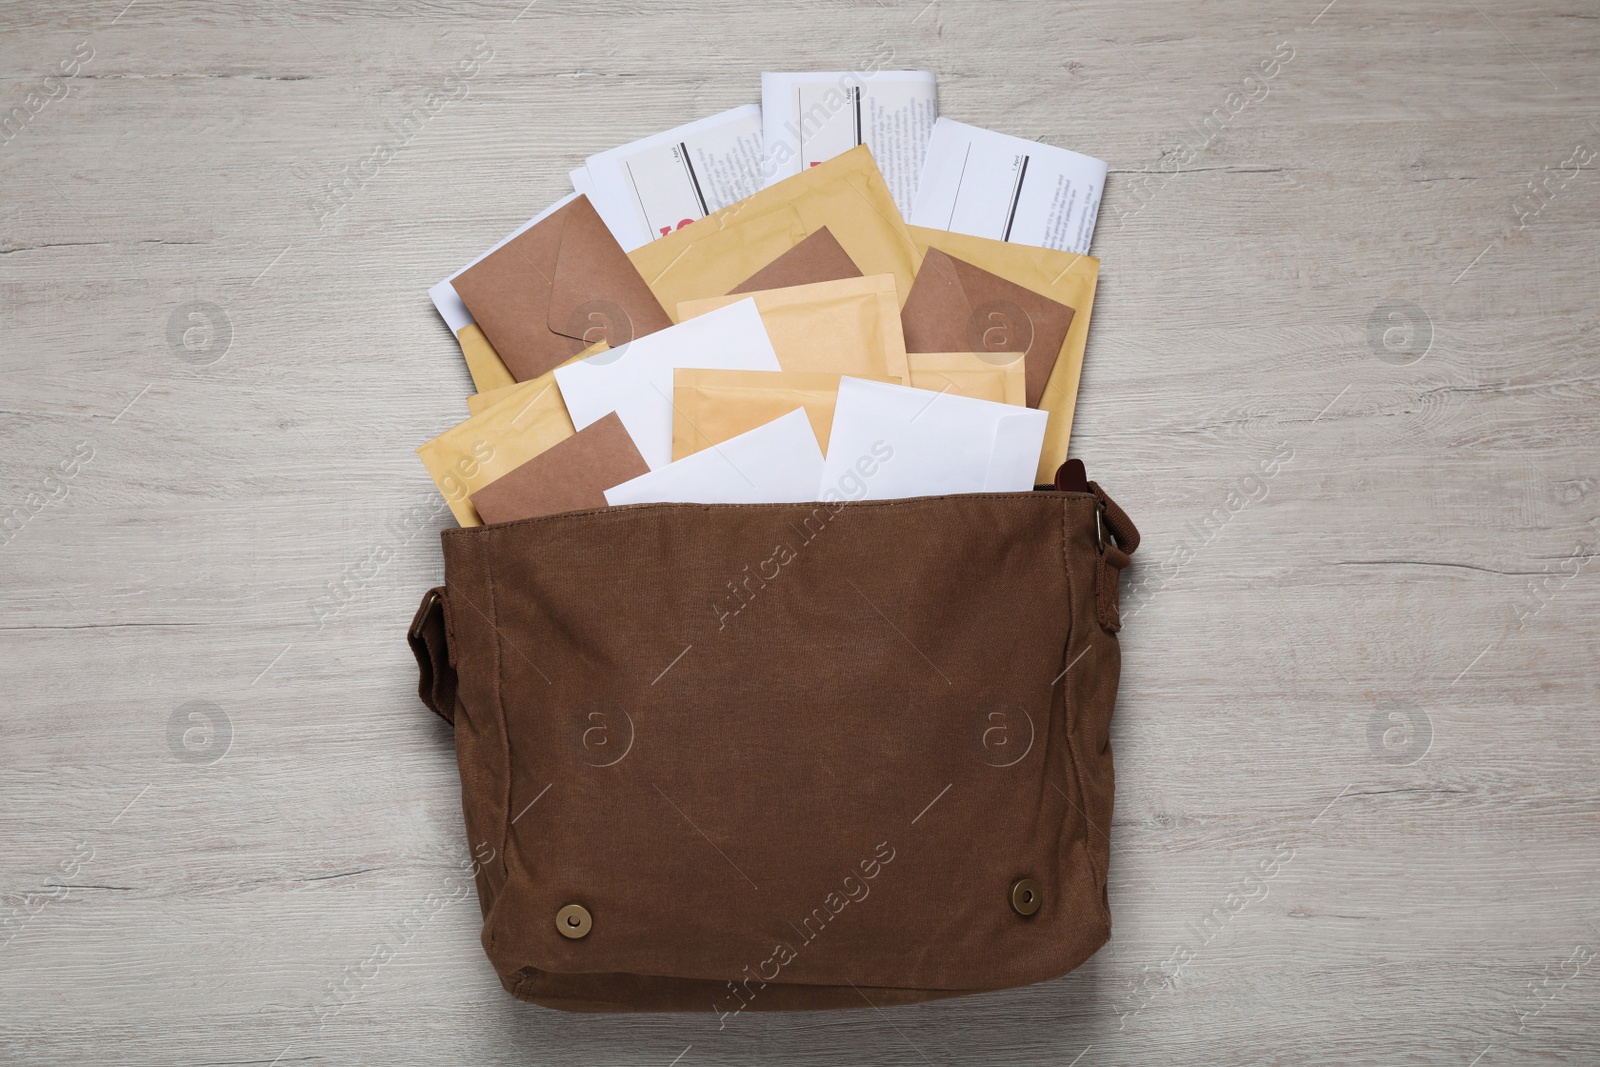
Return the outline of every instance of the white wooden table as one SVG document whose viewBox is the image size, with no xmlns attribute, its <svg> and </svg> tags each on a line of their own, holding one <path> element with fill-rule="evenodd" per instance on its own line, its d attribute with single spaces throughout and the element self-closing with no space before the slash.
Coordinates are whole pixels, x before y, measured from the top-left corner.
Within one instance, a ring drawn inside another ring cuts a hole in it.
<svg viewBox="0 0 1600 1067">
<path fill-rule="evenodd" d="M 9 1063 L 797 1063 L 1592 1064 L 1600 1061 L 1600 725 L 1596 310 L 1600 249 L 1600 18 L 1580 0 L 1151 4 L 918 1 L 406 4 L 126 0 L 62 5 L 22 1 L 0 9 L 0 504 L 0 686 L 0 1060 Z M 904 1009 L 767 1016 L 572 1017 L 514 1002 L 498 988 L 477 942 L 477 906 L 462 896 L 459 788 L 447 729 L 417 703 L 403 627 L 440 568 L 434 493 L 412 449 L 465 414 L 466 371 L 423 291 L 566 190 L 566 172 L 588 153 L 756 98 L 761 70 L 848 68 L 888 44 L 895 66 L 938 71 L 943 114 L 1105 157 L 1113 171 L 1093 250 L 1104 262 L 1072 448 L 1141 525 L 1118 718 L 1113 941 L 1072 976 L 1023 990 Z M 446 81 L 458 60 L 487 51 L 476 77 Z M 445 101 L 410 134 L 399 123 L 427 100 Z"/>
</svg>

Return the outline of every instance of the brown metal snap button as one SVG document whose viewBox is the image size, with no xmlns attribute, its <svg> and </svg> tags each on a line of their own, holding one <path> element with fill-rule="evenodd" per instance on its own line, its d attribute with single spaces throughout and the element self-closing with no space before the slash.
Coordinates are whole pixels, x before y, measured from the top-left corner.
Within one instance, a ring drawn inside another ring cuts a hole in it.
<svg viewBox="0 0 1600 1067">
<path fill-rule="evenodd" d="M 562 936 L 571 939 L 582 939 L 592 930 L 592 918 L 588 910 L 579 904 L 570 904 L 561 908 L 556 914 L 556 927 Z"/>
<path fill-rule="evenodd" d="M 1013 908 L 1020 916 L 1031 916 L 1038 911 L 1042 903 L 1042 889 L 1034 879 L 1022 878 L 1014 882 L 1011 888 L 1010 901 Z"/>
</svg>

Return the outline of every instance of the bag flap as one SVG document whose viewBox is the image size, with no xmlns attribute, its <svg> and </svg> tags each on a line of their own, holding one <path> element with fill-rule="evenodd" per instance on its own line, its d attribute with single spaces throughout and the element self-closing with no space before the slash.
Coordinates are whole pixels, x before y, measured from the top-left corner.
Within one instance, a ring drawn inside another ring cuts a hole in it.
<svg viewBox="0 0 1600 1067">
<path fill-rule="evenodd" d="M 505 881 L 487 917 L 484 942 L 500 972 L 660 975 L 740 984 L 739 1002 L 771 983 L 961 990 L 1002 987 L 1058 975 L 1087 957 L 1109 935 L 1101 841 L 1093 844 L 1085 810 L 1110 823 L 1109 752 L 1072 724 L 1107 717 L 1114 690 L 1092 689 L 1105 712 L 1068 707 L 1069 672 L 1099 666 L 1115 639 L 1094 623 L 1092 579 L 1096 501 L 1086 495 L 1010 493 L 832 505 L 645 505 L 584 512 L 446 533 L 447 583 L 468 582 L 491 613 L 493 638 L 455 648 L 462 677 L 497 676 L 497 702 L 462 698 L 457 716 L 503 718 L 509 749 L 503 786 L 462 765 L 485 797 L 509 796 L 499 856 Z M 564 936 L 556 916 L 574 904 L 589 918 L 583 937 Z M 1031 878 L 1041 905 L 1029 915 L 1012 905 L 1015 885 Z M 470 545 L 485 573 L 452 563 Z M 1078 767 L 1088 765 L 1093 785 L 1086 796 Z"/>
</svg>

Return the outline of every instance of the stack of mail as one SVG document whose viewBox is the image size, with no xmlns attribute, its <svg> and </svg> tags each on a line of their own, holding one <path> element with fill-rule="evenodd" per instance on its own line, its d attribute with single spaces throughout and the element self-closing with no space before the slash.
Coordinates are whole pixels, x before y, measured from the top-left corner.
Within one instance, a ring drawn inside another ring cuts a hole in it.
<svg viewBox="0 0 1600 1067">
<path fill-rule="evenodd" d="M 927 72 L 867 71 L 763 74 L 761 100 L 590 157 L 570 174 L 575 189 L 429 291 L 434 305 L 456 336 L 477 392 L 466 400 L 472 416 L 421 447 L 418 453 L 461 525 L 502 522 L 586 508 L 666 502 L 732 504 L 867 500 L 1031 489 L 1065 460 L 1099 264 L 1087 254 L 1108 169 L 1102 160 L 937 117 L 936 78 Z"/>
</svg>

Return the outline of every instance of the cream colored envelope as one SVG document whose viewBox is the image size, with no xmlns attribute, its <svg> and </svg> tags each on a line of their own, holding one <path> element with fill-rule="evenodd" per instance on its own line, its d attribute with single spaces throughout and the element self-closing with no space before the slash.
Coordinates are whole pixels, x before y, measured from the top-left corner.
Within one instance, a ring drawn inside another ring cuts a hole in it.
<svg viewBox="0 0 1600 1067">
<path fill-rule="evenodd" d="M 680 323 L 745 299 L 753 299 L 783 370 L 888 379 L 904 385 L 909 374 L 894 276 L 885 273 L 778 289 L 680 302 L 676 307 Z"/>
<path fill-rule="evenodd" d="M 826 450 L 841 375 L 818 372 L 714 370 L 681 368 L 674 372 L 673 461 L 678 460 L 768 423 L 795 409 L 804 408 L 820 447 Z"/>
<path fill-rule="evenodd" d="M 990 353 L 954 352 L 950 353 L 911 353 L 907 355 L 910 385 L 916 388 L 948 393 L 999 403 L 1026 406 L 1026 373 L 1024 353 Z M 1008 359 L 1005 363 L 994 362 L 1001 359 Z"/>
<path fill-rule="evenodd" d="M 921 254 L 931 246 L 1075 309 L 1072 321 L 1038 407 L 1050 413 L 1036 479 L 1040 485 L 1053 481 L 1056 470 L 1066 457 L 1099 268 L 1099 259 L 1072 253 L 1017 244 L 922 227 L 910 227 Z"/>
<path fill-rule="evenodd" d="M 722 296 L 822 227 L 826 226 L 863 274 L 891 273 L 896 277 L 897 305 L 904 303 L 922 256 L 902 218 L 867 147 L 860 146 L 634 250 L 629 257 L 669 313 L 683 301 Z"/>
<path fill-rule="evenodd" d="M 469 496 L 576 432 L 557 388 L 553 372 L 495 391 L 498 399 L 469 418 L 417 449 L 418 455 L 461 526 L 469 527 L 483 524 Z M 597 343 L 566 362 L 575 362 L 602 351 L 606 345 Z"/>
</svg>

